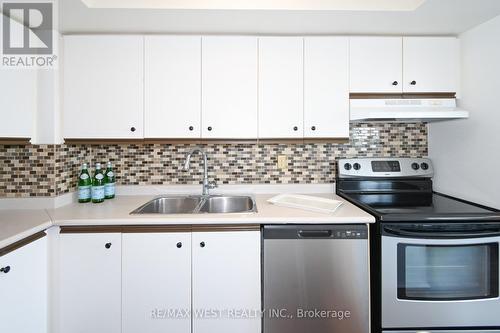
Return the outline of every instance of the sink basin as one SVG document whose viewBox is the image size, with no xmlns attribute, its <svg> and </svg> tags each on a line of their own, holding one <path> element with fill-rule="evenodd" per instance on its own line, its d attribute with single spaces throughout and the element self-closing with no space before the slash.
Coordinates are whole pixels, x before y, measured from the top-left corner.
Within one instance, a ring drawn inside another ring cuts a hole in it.
<svg viewBox="0 0 500 333">
<path fill-rule="evenodd" d="M 200 212 L 205 213 L 231 213 L 252 212 L 256 212 L 256 206 L 254 201 L 251 197 L 245 196 L 211 196 L 206 198 L 200 208 Z"/>
<path fill-rule="evenodd" d="M 198 206 L 204 199 L 200 196 L 171 196 L 167 197 L 159 197 L 152 200 L 148 202 L 142 206 L 133 211 L 131 214 L 188 214 L 193 213 Z"/>
<path fill-rule="evenodd" d="M 146 203 L 129 214 L 191 214 L 214 213 L 252 213 L 257 211 L 257 207 L 253 198 L 249 196 L 234 196 L 213 195 L 209 196 L 166 196 L 156 198 Z"/>
</svg>

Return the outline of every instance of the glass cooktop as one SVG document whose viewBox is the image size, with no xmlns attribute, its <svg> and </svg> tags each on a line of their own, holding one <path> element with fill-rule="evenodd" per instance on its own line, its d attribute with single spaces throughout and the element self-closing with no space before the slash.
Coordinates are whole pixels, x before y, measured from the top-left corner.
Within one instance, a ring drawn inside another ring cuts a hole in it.
<svg viewBox="0 0 500 333">
<path fill-rule="evenodd" d="M 500 212 L 460 200 L 436 193 L 384 193 L 378 194 L 372 193 L 368 194 L 364 193 L 358 194 L 350 193 L 345 196 L 350 199 L 376 216 L 382 221 L 446 221 L 455 220 L 459 221 L 468 220 L 474 220 L 483 221 L 487 220 L 496 221 L 500 221 Z"/>
</svg>

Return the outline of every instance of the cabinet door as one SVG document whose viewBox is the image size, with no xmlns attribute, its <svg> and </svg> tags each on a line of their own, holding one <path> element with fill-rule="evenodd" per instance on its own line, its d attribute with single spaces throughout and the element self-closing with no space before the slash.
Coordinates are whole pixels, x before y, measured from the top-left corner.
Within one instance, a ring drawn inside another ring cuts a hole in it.
<svg viewBox="0 0 500 333">
<path fill-rule="evenodd" d="M 64 134 L 65 138 L 143 138 L 143 36 L 64 36 L 64 85 L 63 102 Z"/>
<path fill-rule="evenodd" d="M 350 91 L 353 93 L 402 93 L 402 37 L 350 37 Z"/>
<path fill-rule="evenodd" d="M 0 331 L 4 332 L 27 333 L 43 333 L 47 332 L 48 319 L 47 306 L 47 238 L 44 237 L 13 251 L 0 258 L 0 268 L 3 268 L 3 272 L 0 272 L 0 293 L 2 301 L 0 303 L 0 319 L 1 327 Z"/>
<path fill-rule="evenodd" d="M 33 126 L 37 105 L 37 74 L 36 70 L 26 69 L 0 69 L 0 90 L 2 93 L 0 100 L 0 107 L 2 118 L 0 125 L 0 138 L 31 138 L 33 134 Z"/>
<path fill-rule="evenodd" d="M 69 333 L 93 333 L 97 332 L 116 333 L 121 333 L 121 233 L 99 233 L 97 234 L 60 234 L 60 332 Z"/>
<path fill-rule="evenodd" d="M 122 312 L 123 333 L 134 333 L 138 332 L 157 333 L 171 332 L 182 333 L 191 333 L 191 317 L 189 312 L 191 308 L 191 233 L 124 233 L 122 237 L 122 247 L 123 251 L 122 260 L 123 269 Z"/>
<path fill-rule="evenodd" d="M 457 38 L 451 37 L 405 37 L 403 40 L 403 67 L 404 83 L 403 88 L 405 92 L 457 92 L 458 87 L 459 67 L 459 42 Z"/>
<path fill-rule="evenodd" d="M 261 37 L 259 43 L 259 138 L 303 138 L 303 38 L 297 37 Z"/>
<path fill-rule="evenodd" d="M 304 136 L 316 138 L 327 137 L 349 137 L 349 41 L 347 37 L 307 37 L 304 42 Z"/>
<path fill-rule="evenodd" d="M 201 104 L 201 37 L 197 36 L 145 36 L 145 138 L 200 138 Z"/>
<path fill-rule="evenodd" d="M 193 333 L 210 333 L 214 332 L 223 333 L 257 333 L 261 331 L 261 322 L 258 313 L 261 308 L 260 240 L 260 231 L 228 231 L 226 232 L 193 232 L 192 238 L 193 254 L 193 310 L 199 314 L 193 319 Z M 249 317 L 244 319 L 239 311 L 247 311 Z M 230 311 L 237 311 L 233 316 Z M 256 316 L 252 317 L 254 311 Z"/>
<path fill-rule="evenodd" d="M 202 76 L 202 120 L 203 124 L 202 137 L 207 138 L 257 138 L 257 85 L 258 67 L 257 38 L 240 36 L 230 37 L 215 37 L 203 37 Z"/>
</svg>

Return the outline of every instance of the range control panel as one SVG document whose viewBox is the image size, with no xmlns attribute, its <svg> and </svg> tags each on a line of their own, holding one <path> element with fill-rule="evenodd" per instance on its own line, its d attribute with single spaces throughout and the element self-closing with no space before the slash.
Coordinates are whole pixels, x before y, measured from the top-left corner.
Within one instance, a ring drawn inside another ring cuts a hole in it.
<svg viewBox="0 0 500 333">
<path fill-rule="evenodd" d="M 338 174 L 340 178 L 356 178 L 360 177 L 367 178 L 382 178 L 393 177 L 397 178 L 402 177 L 422 177 L 431 178 L 433 175 L 433 168 L 430 159 L 424 158 L 358 158 L 354 159 L 340 159 L 338 162 Z"/>
</svg>

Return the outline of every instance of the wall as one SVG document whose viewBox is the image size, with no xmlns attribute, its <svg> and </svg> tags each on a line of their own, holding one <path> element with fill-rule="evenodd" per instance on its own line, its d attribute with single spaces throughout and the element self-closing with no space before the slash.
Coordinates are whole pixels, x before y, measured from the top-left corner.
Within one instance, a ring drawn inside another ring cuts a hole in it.
<svg viewBox="0 0 500 333">
<path fill-rule="evenodd" d="M 436 171 L 434 183 L 435 187 L 438 191 L 500 209 L 500 178 L 498 174 L 500 167 L 500 153 L 498 145 L 500 141 L 500 132 L 499 128 L 500 120 L 499 96 L 500 78 L 500 15 L 494 19 L 460 35 L 462 53 L 461 64 L 462 81 L 460 106 L 470 111 L 470 118 L 465 120 L 437 123 L 430 125 L 429 134 L 429 155 L 433 159 Z"/>
<path fill-rule="evenodd" d="M 182 168 L 185 156 L 196 144 L 145 144 L 102 144 L 98 145 L 80 144 L 9 146 L 0 146 L 0 197 L 54 196 L 70 192 L 76 189 L 78 172 L 82 163 L 111 162 L 115 165 L 118 183 L 126 185 L 189 184 L 198 184 L 201 179 L 201 158 L 193 155 L 191 172 L 184 172 Z M 267 183 L 274 184 L 305 183 L 333 183 L 335 177 L 336 159 L 343 157 L 370 156 L 394 156 L 421 157 L 427 155 L 427 126 L 421 123 L 416 124 L 360 124 L 351 126 L 351 140 L 347 143 L 275 144 L 210 144 L 202 146 L 209 155 L 209 176 L 221 184 L 246 184 Z M 277 155 L 286 155 L 288 159 L 288 170 L 278 170 L 277 165 Z"/>
</svg>

